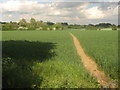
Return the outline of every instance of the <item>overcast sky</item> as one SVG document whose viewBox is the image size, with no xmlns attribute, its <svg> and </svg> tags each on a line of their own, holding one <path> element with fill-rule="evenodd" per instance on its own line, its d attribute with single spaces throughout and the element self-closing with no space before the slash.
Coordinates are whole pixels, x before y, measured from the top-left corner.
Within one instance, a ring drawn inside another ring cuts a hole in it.
<svg viewBox="0 0 120 90">
<path fill-rule="evenodd" d="M 22 18 L 24 18 L 27 20 L 29 20 L 31 17 L 36 19 L 39 20 L 57 22 L 67 22 L 71 24 L 94 24 L 102 22 L 107 22 L 115 24 L 118 24 L 118 3 L 116 3 L 120 0 L 65 0 L 67 1 L 63 0 L 26 0 L 0 0 L 0 14 L 1 12 L 0 18 L 1 16 L 0 21 L 18 21 Z"/>
</svg>

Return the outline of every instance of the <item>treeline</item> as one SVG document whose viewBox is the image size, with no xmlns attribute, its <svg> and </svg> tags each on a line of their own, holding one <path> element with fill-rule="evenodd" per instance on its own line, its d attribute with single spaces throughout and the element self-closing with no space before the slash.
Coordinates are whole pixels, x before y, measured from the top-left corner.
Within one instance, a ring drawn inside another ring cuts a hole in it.
<svg viewBox="0 0 120 90">
<path fill-rule="evenodd" d="M 11 22 L 13 21 L 7 22 L 1 22 L 2 26 L 2 30 L 62 30 L 69 24 L 65 23 L 57 23 L 49 22 L 37 21 L 33 18 L 32 17 L 28 23 L 25 19 L 22 19 L 18 22 Z"/>
<path fill-rule="evenodd" d="M 93 30 L 101 30 L 103 28 L 112 28 L 112 30 L 117 30 L 117 26 L 115 24 L 107 23 L 101 23 L 94 25 L 95 24 L 83 25 L 76 25 L 78 24 L 71 25 L 73 24 L 69 25 L 68 23 L 64 22 L 60 23 L 62 22 L 58 23 L 48 22 L 38 21 L 33 18 L 31 18 L 28 23 L 25 19 L 22 19 L 18 22 L 11 22 L 13 21 L 7 22 L 0 22 L 1 26 L 2 24 L 2 29 L 3 31 L 8 30 L 59 30 L 74 29 L 78 29 Z"/>
<path fill-rule="evenodd" d="M 75 25 L 77 24 L 73 25 L 69 25 L 68 28 L 75 29 L 79 29 L 92 30 L 100 30 L 104 28 L 111 28 L 113 30 L 117 30 L 118 28 L 119 27 L 114 24 L 108 23 L 101 23 L 94 25 L 95 24 L 82 25 Z"/>
</svg>

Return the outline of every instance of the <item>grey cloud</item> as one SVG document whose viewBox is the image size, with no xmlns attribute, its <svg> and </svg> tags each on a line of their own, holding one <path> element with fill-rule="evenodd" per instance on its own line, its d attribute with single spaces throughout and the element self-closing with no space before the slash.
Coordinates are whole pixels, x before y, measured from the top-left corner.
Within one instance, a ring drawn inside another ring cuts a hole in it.
<svg viewBox="0 0 120 90">
<path fill-rule="evenodd" d="M 1 14 L 17 14 L 15 13 L 20 14 L 30 14 L 30 12 L 24 11 L 5 11 Z"/>
<path fill-rule="evenodd" d="M 58 2 L 62 1 L 63 2 L 119 2 L 119 0 L 57 0 L 57 3 Z M 55 1 L 56 1 L 56 0 L 55 0 Z"/>
<path fill-rule="evenodd" d="M 116 17 L 114 16 L 108 17 L 101 19 L 97 19 L 99 20 L 95 19 L 91 20 L 86 18 L 85 14 L 82 12 L 81 11 L 82 9 L 86 10 L 90 8 L 95 7 L 97 6 L 100 10 L 104 10 L 102 11 L 108 10 L 108 6 L 109 7 L 115 8 L 117 4 L 115 3 L 97 3 L 93 2 L 89 3 L 77 2 L 56 2 L 54 3 L 43 3 L 44 5 L 44 7 L 40 7 L 40 4 L 39 3 L 35 3 L 33 6 L 31 4 L 26 5 L 26 4 L 21 8 L 19 9 L 21 10 L 11 11 L 5 11 L 4 10 L 3 15 L 8 15 L 10 14 L 14 17 L 8 17 L 4 16 L 3 19 L 6 20 L 15 20 L 13 19 L 19 20 L 19 19 L 18 15 L 19 16 L 23 18 L 26 16 L 27 17 L 37 17 L 37 19 L 47 20 L 56 21 L 60 21 L 58 22 L 65 21 L 69 23 L 72 23 L 85 24 L 93 22 L 94 23 L 105 21 L 108 22 L 114 22 L 115 24 L 116 20 Z M 78 10 L 78 7 L 85 5 L 83 4 L 88 4 L 88 6 L 87 7 L 79 8 Z M 61 14 L 57 13 L 59 14 L 53 14 L 56 12 L 59 11 L 60 13 Z M 53 6 L 53 10 L 51 9 Z"/>
<path fill-rule="evenodd" d="M 114 2 L 100 2 L 99 4 L 99 8 L 98 9 L 106 11 L 105 10 L 113 9 L 117 7 L 118 5 L 118 3 Z"/>
<path fill-rule="evenodd" d="M 58 3 L 57 4 L 57 8 L 74 8 L 82 5 L 86 3 L 80 2 L 60 2 Z"/>
</svg>

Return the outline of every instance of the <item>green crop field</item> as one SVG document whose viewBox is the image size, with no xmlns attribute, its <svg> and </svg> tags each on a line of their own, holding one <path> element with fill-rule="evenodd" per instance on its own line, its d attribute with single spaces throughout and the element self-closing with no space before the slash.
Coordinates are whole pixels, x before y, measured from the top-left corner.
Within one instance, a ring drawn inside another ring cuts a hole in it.
<svg viewBox="0 0 120 90">
<path fill-rule="evenodd" d="M 9 88 L 41 89 L 64 89 L 80 89 L 84 88 L 85 89 L 89 88 L 100 89 L 106 89 L 111 88 L 119 89 L 120 83 L 119 84 L 120 75 L 119 58 L 119 54 L 120 49 L 118 43 L 120 42 L 118 33 L 120 30 L 120 24 L 118 23 L 119 7 L 120 2 L 117 0 L 107 0 L 107 2 L 103 1 L 100 2 L 97 0 L 94 2 L 96 0 L 79 0 L 80 2 L 69 1 L 57 2 L 54 0 L 0 0 L 1 16 L 0 21 L 0 43 L 1 71 L 1 75 L 0 89 Z"/>
<path fill-rule="evenodd" d="M 82 64 L 78 55 L 77 55 L 75 47 L 72 38 L 69 34 L 68 31 L 6 31 L 2 33 L 3 35 L 3 81 L 3 87 L 32 87 L 51 88 L 63 88 L 68 87 L 75 88 L 79 87 L 80 88 L 88 88 L 101 87 L 97 82 L 95 78 L 89 76 L 88 72 L 85 69 Z"/>
<path fill-rule="evenodd" d="M 91 58 L 95 59 L 96 63 L 98 64 L 99 68 L 106 72 L 106 74 L 112 78 L 113 79 L 119 80 L 118 79 L 118 31 L 83 31 L 73 30 L 75 31 L 71 31 L 79 40 L 86 53 L 90 56 L 91 56 Z"/>
<path fill-rule="evenodd" d="M 3 35 L 2 39 L 3 51 L 3 87 L 23 87 L 44 88 L 98 88 L 102 87 L 100 85 L 94 77 L 91 77 L 84 67 L 79 56 L 78 55 L 71 36 L 70 36 L 69 32 L 72 32 L 79 40 L 86 53 L 92 58 L 95 59 L 96 62 L 101 70 L 104 70 L 108 76 L 115 80 L 118 80 L 117 76 L 118 70 L 118 58 L 117 52 L 118 54 L 117 39 L 117 31 L 90 31 L 70 30 L 65 30 L 61 31 L 3 31 L 2 35 Z"/>
</svg>

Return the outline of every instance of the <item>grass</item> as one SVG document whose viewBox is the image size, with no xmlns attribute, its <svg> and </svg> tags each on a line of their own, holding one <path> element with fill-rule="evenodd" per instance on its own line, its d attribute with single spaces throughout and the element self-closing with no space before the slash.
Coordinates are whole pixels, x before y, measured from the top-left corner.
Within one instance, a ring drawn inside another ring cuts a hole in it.
<svg viewBox="0 0 120 90">
<path fill-rule="evenodd" d="M 94 88 L 101 87 L 96 81 L 96 79 L 92 77 L 91 78 L 81 62 L 79 57 L 77 54 L 72 38 L 69 34 L 68 31 L 3 31 L 3 58 L 3 87 L 22 87 L 43 88 Z"/>
<path fill-rule="evenodd" d="M 87 31 L 73 30 L 75 31 L 71 31 L 79 40 L 86 53 L 90 56 L 91 56 L 91 58 L 95 59 L 96 63 L 98 64 L 99 68 L 105 71 L 107 75 L 111 77 L 113 79 L 117 81 L 118 81 L 118 31 Z"/>
</svg>

